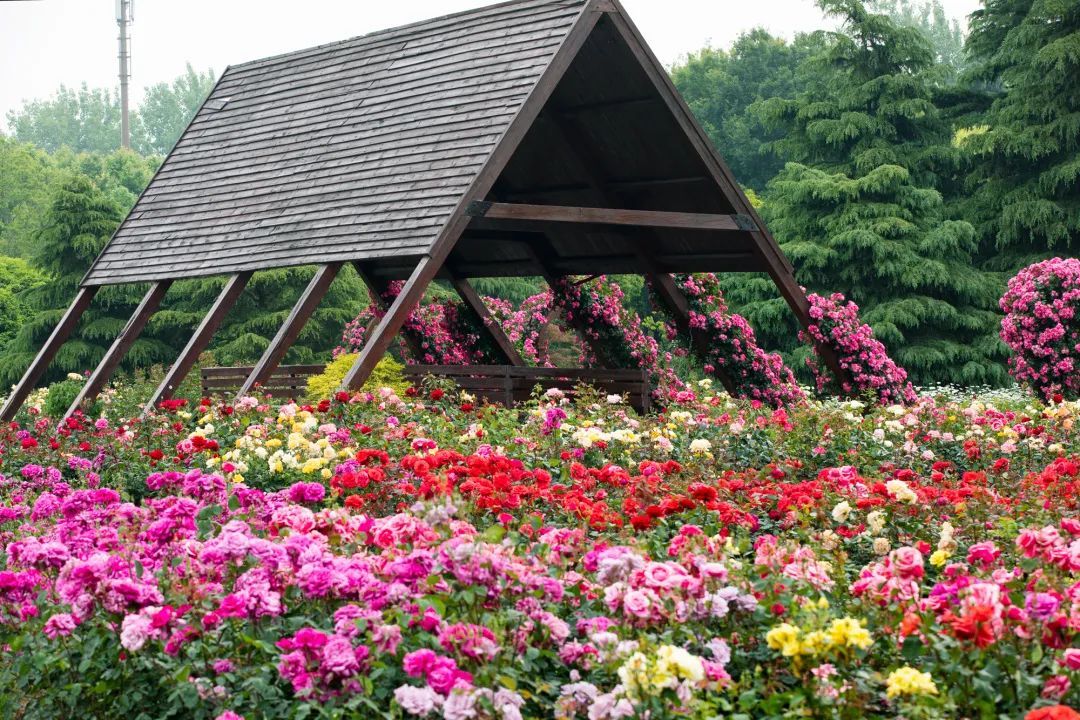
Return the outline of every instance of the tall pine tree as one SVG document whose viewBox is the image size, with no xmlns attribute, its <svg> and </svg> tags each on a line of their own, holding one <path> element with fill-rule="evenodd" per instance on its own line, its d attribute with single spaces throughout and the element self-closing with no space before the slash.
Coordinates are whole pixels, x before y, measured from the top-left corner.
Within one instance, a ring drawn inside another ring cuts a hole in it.
<svg viewBox="0 0 1080 720">
<path fill-rule="evenodd" d="M 996 338 L 996 280 L 972 268 L 976 247 L 974 228 L 966 222 L 947 219 L 938 181 L 953 172 L 955 150 L 950 146 L 951 130 L 933 103 L 933 91 L 941 79 L 932 50 L 920 31 L 867 11 L 859 0 L 821 0 L 818 5 L 843 21 L 842 31 L 828 34 L 828 46 L 807 65 L 806 90 L 793 100 L 773 99 L 758 104 L 755 111 L 786 134 L 772 146 L 781 156 L 792 160 L 769 186 L 762 214 L 797 269 L 798 280 L 814 292 L 842 292 L 862 308 L 864 318 L 916 382 L 1002 383 L 1006 378 L 1000 363 L 1002 349 Z M 727 280 L 732 303 L 749 318 L 762 337 L 788 351 L 794 349 L 794 324 L 768 282 L 760 278 Z"/>
<path fill-rule="evenodd" d="M 962 134 L 961 148 L 970 153 L 975 168 L 969 179 L 970 200 L 963 209 L 976 225 L 982 242 L 982 256 L 989 267 L 1011 273 L 1023 266 L 1057 253 L 1075 254 L 1080 246 L 1080 3 L 1075 0 L 986 0 L 984 7 L 973 14 L 968 50 L 976 64 L 971 76 L 996 92 L 993 103 L 979 124 Z"/>
<path fill-rule="evenodd" d="M 50 281 L 27 291 L 23 296 L 31 316 L 0 355 L 0 381 L 7 386 L 19 378 L 60 318 L 76 292 L 79 282 L 120 221 L 122 210 L 84 175 L 70 175 L 56 190 L 36 237 L 37 252 L 33 259 L 35 265 L 50 277 Z M 93 368 L 124 325 L 146 289 L 145 285 L 123 285 L 102 288 L 80 322 L 73 337 L 60 349 L 49 370 L 48 379 L 54 379 L 70 372 L 81 372 Z M 170 346 L 149 333 L 138 339 L 125 360 L 125 367 L 146 366 L 169 359 Z"/>
</svg>

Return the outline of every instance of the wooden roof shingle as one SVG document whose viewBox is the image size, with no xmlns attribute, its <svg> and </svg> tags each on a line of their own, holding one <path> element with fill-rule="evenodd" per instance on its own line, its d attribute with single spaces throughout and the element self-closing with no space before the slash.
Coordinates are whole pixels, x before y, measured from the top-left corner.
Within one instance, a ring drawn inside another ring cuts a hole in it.
<svg viewBox="0 0 1080 720">
<path fill-rule="evenodd" d="M 297 265 L 426 253 L 584 9 L 587 0 L 517 0 L 228 68 L 151 183 L 86 276 L 85 286 L 203 276 Z"/>
</svg>

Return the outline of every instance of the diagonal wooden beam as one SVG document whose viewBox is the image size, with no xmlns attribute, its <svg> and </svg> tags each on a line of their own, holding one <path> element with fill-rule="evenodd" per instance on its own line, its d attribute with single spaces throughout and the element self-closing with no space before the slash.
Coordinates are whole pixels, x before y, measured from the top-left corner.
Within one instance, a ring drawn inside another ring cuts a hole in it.
<svg viewBox="0 0 1080 720">
<path fill-rule="evenodd" d="M 358 275 L 368 288 L 371 300 L 380 310 L 385 315 L 390 306 L 385 298 L 389 285 L 389 281 L 372 275 L 361 262 L 357 261 L 352 263 Z M 416 363 L 422 363 L 424 359 L 424 352 L 420 340 L 413 333 L 402 329 L 398 334 L 405 344 Z M 374 320 L 367 328 L 365 334 L 365 341 L 369 339 L 378 326 L 378 320 Z"/>
<path fill-rule="evenodd" d="M 72 416 L 80 407 L 93 401 L 105 386 L 127 353 L 138 338 L 150 318 L 160 305 L 167 291 L 172 284 L 171 280 L 157 281 L 151 285 L 126 325 L 121 331 L 66 412 L 64 418 Z"/>
<path fill-rule="evenodd" d="M 513 343 L 492 315 L 477 292 L 467 280 L 459 277 L 447 268 L 443 270 L 448 275 L 451 283 L 462 299 L 480 319 L 491 340 L 495 343 L 506 360 L 510 365 L 519 367 L 527 365 Z"/>
<path fill-rule="evenodd" d="M 144 417 L 153 411 L 159 403 L 172 397 L 177 387 L 181 384 L 197 361 L 199 356 L 204 352 L 227 314 L 235 304 L 251 278 L 253 272 L 241 272 L 230 276 L 214 303 L 195 331 L 193 335 L 144 407 L 143 412 Z"/>
<path fill-rule="evenodd" d="M 423 256 L 404 286 L 367 340 L 358 358 L 343 380 L 341 387 L 346 390 L 355 390 L 362 387 L 401 329 L 408 316 L 421 300 L 429 284 L 438 273 L 445 256 L 437 259 L 430 256 Z"/>
<path fill-rule="evenodd" d="M 16 385 L 0 410 L 0 420 L 7 422 L 12 420 L 63 344 L 70 336 L 98 290 L 100 286 L 86 286 L 79 289 L 74 299 L 20 380 Z"/>
<path fill-rule="evenodd" d="M 237 398 L 246 395 L 258 383 L 264 382 L 278 366 L 326 294 L 341 268 L 343 263 L 330 263 L 319 267 L 293 308 L 289 315 L 237 393 Z"/>
<path fill-rule="evenodd" d="M 592 207 L 586 207 L 493 202 L 473 202 L 466 211 L 469 216 L 478 219 L 476 226 L 497 226 L 523 222 L 589 224 L 716 231 L 736 231 L 755 232 L 758 228 L 754 220 L 747 215 L 712 214 Z"/>
<path fill-rule="evenodd" d="M 550 245 L 546 240 L 539 249 L 532 243 L 525 245 L 526 251 L 531 258 L 539 274 L 551 288 L 556 293 L 556 285 L 562 278 L 553 271 L 549 259 L 553 253 L 550 249 Z M 580 318 L 575 317 L 569 321 L 579 337 L 589 348 L 595 357 L 598 364 L 604 368 L 610 368 L 610 362 L 604 350 L 603 346 L 588 334 Z"/>
</svg>

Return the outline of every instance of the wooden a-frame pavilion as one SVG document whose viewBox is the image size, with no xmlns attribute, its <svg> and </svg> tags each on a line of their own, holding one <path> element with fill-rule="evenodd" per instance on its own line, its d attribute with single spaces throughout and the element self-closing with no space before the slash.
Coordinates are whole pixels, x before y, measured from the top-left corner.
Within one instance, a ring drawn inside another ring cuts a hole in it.
<svg viewBox="0 0 1080 720">
<path fill-rule="evenodd" d="M 804 326 L 809 323 L 808 301 L 785 257 L 617 0 L 517 0 L 231 67 L 224 73 L 141 197 L 85 276 L 76 297 L 4 405 L 0 419 L 11 420 L 103 285 L 149 282 L 149 290 L 72 405 L 69 414 L 101 391 L 176 279 L 228 275 L 224 288 L 148 403 L 148 409 L 171 394 L 190 370 L 255 271 L 289 266 L 318 265 L 315 275 L 241 388 L 243 394 L 272 374 L 345 263 L 352 264 L 377 299 L 394 279 L 407 281 L 374 328 L 343 385 L 356 389 L 363 384 L 433 280 L 447 279 L 481 318 L 490 319 L 468 279 L 485 277 L 644 274 L 685 333 L 689 333 L 688 307 L 670 273 L 707 272 L 766 272 Z M 509 364 L 522 363 L 500 327 L 487 325 Z M 829 348 L 817 348 L 834 374 L 842 373 Z"/>
</svg>

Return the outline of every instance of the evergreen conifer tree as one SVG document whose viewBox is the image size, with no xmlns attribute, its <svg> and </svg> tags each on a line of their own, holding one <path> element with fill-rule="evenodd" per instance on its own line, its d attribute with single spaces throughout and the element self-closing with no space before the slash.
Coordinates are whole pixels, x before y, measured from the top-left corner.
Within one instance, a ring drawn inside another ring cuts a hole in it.
<svg viewBox="0 0 1080 720">
<path fill-rule="evenodd" d="M 963 209 L 976 225 L 982 242 L 982 256 L 988 267 L 1011 275 L 1019 268 L 1055 254 L 1075 253 L 1080 246 L 1080 4 L 1074 0 L 986 0 L 984 7 L 973 14 L 968 50 L 976 64 L 971 75 L 996 92 L 992 105 L 979 124 L 965 130 L 960 147 L 970 154 L 975 168 L 969 179 L 970 200 Z"/>
<path fill-rule="evenodd" d="M 826 49 L 807 65 L 815 78 L 795 100 L 774 99 L 758 104 L 756 111 L 787 133 L 773 148 L 791 161 L 770 184 L 762 213 L 796 268 L 799 282 L 818 293 L 841 292 L 863 309 L 863 318 L 918 384 L 938 382 L 997 383 L 1006 380 L 997 339 L 996 279 L 974 269 L 975 232 L 969 223 L 947 219 L 937 182 L 954 170 L 950 128 L 933 103 L 933 89 L 939 80 L 932 50 L 919 30 L 868 12 L 859 0 L 821 0 L 818 5 L 845 22 L 841 32 L 830 34 Z M 795 325 L 766 279 L 727 280 L 730 301 L 749 318 L 762 337 L 788 351 L 794 349 Z"/>
<path fill-rule="evenodd" d="M 23 297 L 30 312 L 29 318 L 0 356 L 0 382 L 9 385 L 19 378 L 42 345 L 75 295 L 81 279 L 120 221 L 121 210 L 84 175 L 72 175 L 58 186 L 36 237 L 37 251 L 33 259 L 36 266 L 49 276 L 50 281 L 27 291 Z M 59 351 L 49 370 L 48 378 L 53 379 L 69 372 L 82 372 L 94 367 L 127 321 L 146 289 L 146 285 L 122 285 L 103 288 L 81 320 L 73 336 Z M 125 367 L 143 367 L 166 360 L 169 356 L 170 345 L 148 333 L 138 339 L 125 359 Z"/>
</svg>

